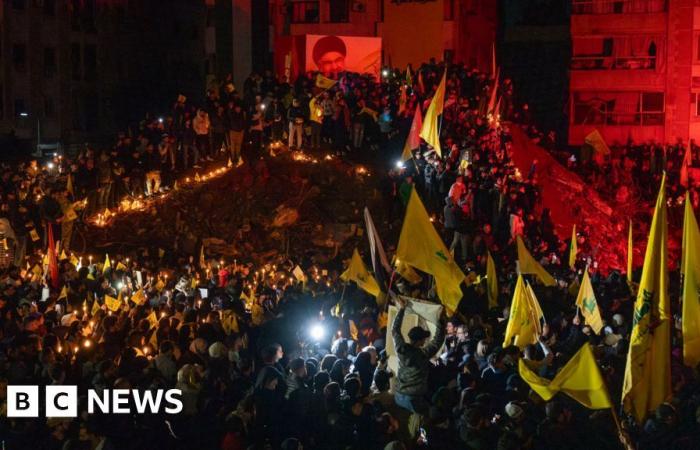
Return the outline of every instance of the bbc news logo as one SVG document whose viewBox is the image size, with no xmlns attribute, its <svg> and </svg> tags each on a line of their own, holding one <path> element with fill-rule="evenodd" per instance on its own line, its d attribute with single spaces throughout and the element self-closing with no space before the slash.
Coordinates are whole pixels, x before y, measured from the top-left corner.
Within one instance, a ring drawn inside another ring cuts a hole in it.
<svg viewBox="0 0 700 450">
<path fill-rule="evenodd" d="M 177 414 L 183 410 L 182 391 L 178 389 L 142 391 L 131 389 L 118 389 L 97 391 L 90 389 L 87 393 L 87 410 L 89 415 L 98 412 L 105 414 L 160 413 Z M 39 386 L 33 385 L 9 385 L 7 389 L 7 417 L 27 417 L 32 418 L 39 417 L 40 405 L 40 393 Z M 45 386 L 44 404 L 46 417 L 78 417 L 78 393 L 77 386 L 63 385 Z"/>
</svg>

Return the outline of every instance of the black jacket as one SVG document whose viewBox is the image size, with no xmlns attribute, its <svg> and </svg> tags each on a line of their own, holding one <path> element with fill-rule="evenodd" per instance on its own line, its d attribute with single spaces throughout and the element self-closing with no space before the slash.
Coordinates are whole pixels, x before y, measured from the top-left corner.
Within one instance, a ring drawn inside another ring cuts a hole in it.
<svg viewBox="0 0 700 450">
<path fill-rule="evenodd" d="M 392 328 L 392 335 L 394 340 L 396 352 L 399 359 L 399 364 L 397 380 L 397 392 L 406 395 L 417 396 L 421 396 L 426 394 L 428 390 L 428 379 L 430 364 L 430 360 L 440 349 L 444 340 L 444 327 L 440 323 L 435 335 L 427 346 L 420 348 L 405 342 L 401 332 L 401 328 L 406 308 L 402 308 L 398 313 L 394 321 Z"/>
</svg>

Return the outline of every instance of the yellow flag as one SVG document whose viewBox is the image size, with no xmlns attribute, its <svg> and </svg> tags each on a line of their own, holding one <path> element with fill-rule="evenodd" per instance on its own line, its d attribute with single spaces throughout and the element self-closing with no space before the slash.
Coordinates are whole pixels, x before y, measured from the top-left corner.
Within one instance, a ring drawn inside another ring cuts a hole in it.
<svg viewBox="0 0 700 450">
<path fill-rule="evenodd" d="M 528 345 L 537 343 L 538 336 L 541 334 L 540 314 L 541 310 L 536 299 L 531 298 L 531 295 L 521 275 L 519 275 L 514 292 L 510 311 L 509 320 L 506 329 L 503 343 L 503 347 L 511 346 L 513 338 L 515 338 L 514 344 L 521 349 Z"/>
<path fill-rule="evenodd" d="M 493 308 L 498 307 L 498 281 L 495 263 L 489 251 L 487 249 L 487 261 L 486 276 L 487 286 L 488 304 L 489 308 Z"/>
<path fill-rule="evenodd" d="M 62 249 L 60 254 L 59 259 L 61 261 L 68 259 L 68 258 L 66 254 L 64 249 Z"/>
<path fill-rule="evenodd" d="M 100 311 L 100 306 L 98 301 L 96 300 L 94 300 L 92 304 L 92 307 L 90 315 L 93 316 L 99 311 Z"/>
<path fill-rule="evenodd" d="M 151 311 L 151 312 L 147 317 L 148 323 L 149 321 L 150 327 L 151 329 L 156 328 L 158 324 L 158 319 L 155 313 L 155 311 Z"/>
<path fill-rule="evenodd" d="M 120 260 L 117 264 L 115 269 L 118 271 L 127 271 L 128 269 Z"/>
<path fill-rule="evenodd" d="M 163 280 L 159 278 L 157 282 L 154 287 L 159 292 L 160 292 L 165 288 L 165 284 Z"/>
<path fill-rule="evenodd" d="M 139 305 L 143 305 L 146 301 L 146 297 L 144 292 L 142 288 L 141 288 L 136 291 L 132 294 L 131 300 L 134 304 Z"/>
<path fill-rule="evenodd" d="M 109 258 L 108 254 L 105 255 L 105 260 L 103 264 L 102 271 L 105 272 L 106 270 L 111 268 L 111 262 Z"/>
<path fill-rule="evenodd" d="M 359 331 L 356 325 L 353 320 L 349 320 L 349 329 L 350 335 L 353 340 L 357 341 L 359 337 Z"/>
<path fill-rule="evenodd" d="M 667 248 L 667 237 L 666 178 L 664 173 L 656 203 L 648 240 L 639 288 L 634 308 L 632 328 L 626 365 L 622 393 L 622 403 L 624 410 L 632 414 L 640 424 L 650 411 L 654 411 L 660 404 L 667 400 L 671 393 L 670 350 L 670 335 L 671 325 L 670 300 L 668 295 Z"/>
<path fill-rule="evenodd" d="M 331 88 L 338 82 L 335 80 L 333 80 L 326 77 L 320 74 L 317 74 L 316 79 L 316 86 L 322 89 L 326 90 Z"/>
<path fill-rule="evenodd" d="M 204 250 L 204 246 L 203 244 L 200 248 L 199 263 L 199 268 L 202 269 L 206 267 L 206 260 Z"/>
<path fill-rule="evenodd" d="M 71 253 L 70 259 L 69 257 L 70 262 L 73 266 L 77 267 L 80 263 L 79 259 L 72 254 Z"/>
<path fill-rule="evenodd" d="M 420 133 L 420 137 L 424 139 L 428 144 L 432 146 L 440 157 L 442 156 L 441 148 L 439 138 L 439 122 L 438 117 L 442 114 L 444 106 L 444 101 L 446 78 L 446 69 L 440 83 L 432 99 L 424 119 Z"/>
<path fill-rule="evenodd" d="M 62 300 L 60 299 L 66 298 L 67 300 L 68 294 L 68 287 L 66 286 L 64 286 L 61 291 L 57 300 Z"/>
<path fill-rule="evenodd" d="M 251 318 L 254 325 L 257 326 L 261 325 L 264 321 L 264 311 L 263 307 L 256 302 L 251 305 Z"/>
<path fill-rule="evenodd" d="M 517 245 L 519 268 L 520 273 L 525 274 L 535 274 L 545 286 L 553 286 L 557 283 L 554 278 L 534 259 L 525 246 L 524 242 L 522 240 L 521 236 L 517 236 Z"/>
<path fill-rule="evenodd" d="M 696 367 L 700 361 L 700 236 L 700 231 L 688 194 L 686 192 L 684 225 L 683 229 L 681 273 L 683 282 L 682 287 L 682 327 L 684 362 L 686 366 Z"/>
<path fill-rule="evenodd" d="M 231 310 L 221 310 L 221 324 L 224 331 L 227 335 L 231 334 L 233 332 L 239 332 L 239 327 L 236 314 Z"/>
<path fill-rule="evenodd" d="M 310 119 L 311 120 L 320 124 L 323 123 L 323 109 L 317 103 L 317 97 L 313 97 L 309 103 Z"/>
<path fill-rule="evenodd" d="M 430 221 L 427 213 L 416 191 L 412 188 L 406 212 L 396 253 L 397 258 L 406 264 L 424 272 L 432 274 L 435 278 L 437 294 L 442 303 L 446 307 L 448 314 L 453 314 L 456 310 L 462 297 L 461 284 L 466 277 L 454 260 L 452 256 Z"/>
<path fill-rule="evenodd" d="M 374 277 L 370 274 L 356 249 L 355 248 L 348 268 L 340 276 L 341 280 L 346 281 L 354 281 L 359 287 L 375 297 L 380 295 L 381 291 L 377 282 Z"/>
<path fill-rule="evenodd" d="M 633 230 L 632 226 L 632 222 L 630 219 L 629 226 L 628 238 L 627 259 L 627 279 L 630 284 L 632 282 L 633 272 L 633 236 L 632 232 Z"/>
<path fill-rule="evenodd" d="M 576 259 L 578 250 L 577 247 L 577 243 L 576 224 L 573 225 L 572 234 L 570 247 L 569 260 L 569 267 L 573 269 L 575 268 Z"/>
<path fill-rule="evenodd" d="M 599 131 L 595 129 L 584 138 L 584 142 L 594 148 L 595 151 L 600 153 L 604 155 L 607 155 L 611 153 L 610 149 Z"/>
<path fill-rule="evenodd" d="M 105 304 L 109 310 L 113 311 L 114 312 L 119 310 L 121 306 L 122 302 L 118 299 L 108 295 L 105 295 Z"/>
<path fill-rule="evenodd" d="M 73 180 L 72 174 L 68 174 L 66 184 L 66 191 L 72 195 L 74 195 Z"/>
<path fill-rule="evenodd" d="M 582 281 L 575 304 L 579 308 L 585 319 L 585 323 L 591 327 L 596 334 L 600 334 L 600 331 L 603 327 L 602 319 L 595 295 L 589 277 L 588 270 L 587 268 L 584 272 Z"/>
<path fill-rule="evenodd" d="M 523 360 L 519 359 L 519 371 L 521 378 L 540 396 L 547 402 L 559 392 L 563 392 L 584 406 L 590 409 L 601 409 L 612 408 L 612 404 L 603 378 L 589 344 L 585 343 L 581 348 L 556 375 L 552 381 L 540 377 L 530 370 Z"/>
</svg>

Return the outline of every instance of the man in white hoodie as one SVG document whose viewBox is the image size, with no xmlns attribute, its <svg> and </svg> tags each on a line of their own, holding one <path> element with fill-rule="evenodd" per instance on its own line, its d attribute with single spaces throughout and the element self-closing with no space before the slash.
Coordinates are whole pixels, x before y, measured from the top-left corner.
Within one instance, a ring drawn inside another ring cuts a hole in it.
<svg viewBox="0 0 700 450">
<path fill-rule="evenodd" d="M 205 109 L 199 108 L 192 124 L 195 134 L 195 144 L 202 159 L 208 161 L 212 161 L 212 157 L 209 153 L 210 128 L 211 126 L 209 117 Z"/>
</svg>

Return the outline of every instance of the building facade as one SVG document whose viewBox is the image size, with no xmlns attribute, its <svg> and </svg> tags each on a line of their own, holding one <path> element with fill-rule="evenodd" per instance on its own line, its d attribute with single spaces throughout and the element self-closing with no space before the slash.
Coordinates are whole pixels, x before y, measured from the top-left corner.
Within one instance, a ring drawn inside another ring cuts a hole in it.
<svg viewBox="0 0 700 450">
<path fill-rule="evenodd" d="M 580 145 L 591 130 L 598 129 L 609 143 L 632 141 L 640 142 L 652 140 L 665 143 L 674 143 L 679 139 L 686 143 L 700 133 L 700 0 L 573 0 L 571 14 L 572 55 L 570 65 L 569 144 Z"/>
<path fill-rule="evenodd" d="M 165 113 L 180 93 L 195 102 L 203 100 L 207 89 L 231 72 L 238 86 L 250 74 L 253 57 L 252 46 L 255 39 L 251 31 L 253 2 L 249 0 L 70 0 L 0 0 L 0 134 L 27 143 L 76 145 L 111 142 L 115 133 L 142 119 L 147 112 Z"/>
<path fill-rule="evenodd" d="M 401 67 L 407 63 L 418 64 L 430 58 L 463 62 L 486 71 L 491 71 L 493 46 L 495 41 L 497 22 L 497 0 L 274 0 L 270 0 L 270 20 L 274 36 L 296 36 L 308 34 L 326 35 L 383 37 L 383 65 Z"/>
</svg>

